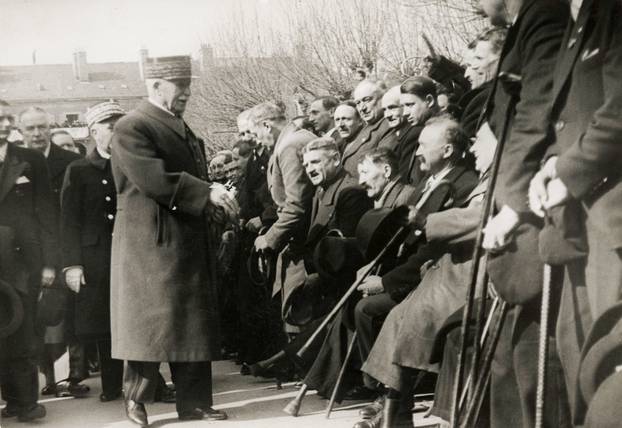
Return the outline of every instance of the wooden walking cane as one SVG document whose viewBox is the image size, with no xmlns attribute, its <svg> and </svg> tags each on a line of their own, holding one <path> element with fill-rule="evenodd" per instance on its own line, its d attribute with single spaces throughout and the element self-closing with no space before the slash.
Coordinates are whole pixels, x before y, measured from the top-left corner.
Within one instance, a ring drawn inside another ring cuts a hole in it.
<svg viewBox="0 0 622 428">
<path fill-rule="evenodd" d="M 329 419 L 334 406 L 335 401 L 345 373 L 347 366 L 352 354 L 357 337 L 357 332 L 355 331 L 350 341 L 344 361 L 340 369 L 337 380 L 332 392 L 326 411 L 326 419 Z"/>
<path fill-rule="evenodd" d="M 550 306 L 551 276 L 552 276 L 551 266 L 545 263 L 543 273 L 543 287 L 541 300 L 541 308 L 540 329 L 538 363 L 538 372 L 536 398 L 535 428 L 541 428 L 543 424 L 544 407 L 545 407 L 544 397 L 546 389 L 546 384 L 547 378 L 546 374 L 548 359 L 548 329 Z"/>
</svg>

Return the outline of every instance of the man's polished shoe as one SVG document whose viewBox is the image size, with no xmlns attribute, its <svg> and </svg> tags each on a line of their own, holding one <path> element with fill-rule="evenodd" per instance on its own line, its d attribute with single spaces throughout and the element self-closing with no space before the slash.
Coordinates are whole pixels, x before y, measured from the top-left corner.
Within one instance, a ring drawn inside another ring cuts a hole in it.
<svg viewBox="0 0 622 428">
<path fill-rule="evenodd" d="M 145 407 L 143 403 L 139 403 L 133 400 L 126 400 L 124 401 L 127 418 L 132 422 L 143 427 L 148 427 L 148 420 L 146 411 Z"/>
<path fill-rule="evenodd" d="M 122 396 L 122 392 L 121 390 L 110 393 L 101 393 L 98 399 L 102 402 L 108 402 L 116 400 Z"/>
<path fill-rule="evenodd" d="M 226 420 L 228 416 L 226 413 L 218 410 L 216 410 L 210 407 L 206 409 L 198 408 L 188 411 L 179 414 L 179 420 L 206 420 L 211 421 Z"/>
<path fill-rule="evenodd" d="M 89 386 L 83 384 L 70 382 L 67 387 L 67 391 L 75 398 L 82 398 L 87 397 L 90 390 Z"/>
<path fill-rule="evenodd" d="M 154 400 L 155 402 L 172 403 L 176 403 L 176 392 L 174 388 L 167 385 L 161 389 L 157 391 Z"/>
<path fill-rule="evenodd" d="M 32 407 L 26 410 L 19 412 L 18 417 L 18 422 L 28 422 L 45 417 L 46 415 L 46 410 L 44 406 L 40 404 L 37 404 Z"/>
<path fill-rule="evenodd" d="M 369 400 L 373 399 L 377 396 L 377 392 L 369 389 L 364 386 L 355 386 L 346 392 L 343 397 L 344 400 Z"/>
<path fill-rule="evenodd" d="M 364 419 L 370 419 L 377 415 L 377 414 L 382 412 L 384 403 L 384 396 L 378 398 L 371 404 L 366 406 L 359 410 L 359 415 Z"/>
<path fill-rule="evenodd" d="M 19 414 L 18 410 L 14 408 L 7 405 L 6 407 L 1 410 L 0 415 L 3 418 L 11 418 L 17 416 Z"/>
</svg>

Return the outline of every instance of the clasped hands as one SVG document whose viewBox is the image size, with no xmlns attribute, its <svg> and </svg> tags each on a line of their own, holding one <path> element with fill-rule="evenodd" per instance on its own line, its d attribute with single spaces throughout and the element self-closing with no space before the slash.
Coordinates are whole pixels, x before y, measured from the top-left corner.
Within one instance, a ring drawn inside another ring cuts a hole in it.
<svg viewBox="0 0 622 428">
<path fill-rule="evenodd" d="M 239 215 L 240 209 L 238 203 L 227 188 L 223 185 L 219 183 L 213 183 L 210 187 L 210 192 L 209 197 L 210 201 L 213 205 L 222 209 L 227 217 L 232 220 L 233 223 L 237 223 L 237 219 Z"/>
<path fill-rule="evenodd" d="M 65 277 L 65 282 L 69 289 L 75 293 L 79 293 L 81 286 L 86 284 L 85 279 L 84 272 L 82 266 L 74 266 L 66 269 L 64 273 Z"/>
<path fill-rule="evenodd" d="M 356 289 L 362 293 L 364 297 L 371 295 L 375 295 L 384 292 L 384 288 L 382 284 L 382 278 L 377 275 L 368 275 L 359 285 Z M 359 281 L 367 271 L 370 267 L 371 263 L 370 263 L 360 268 L 357 272 L 357 281 Z"/>
</svg>

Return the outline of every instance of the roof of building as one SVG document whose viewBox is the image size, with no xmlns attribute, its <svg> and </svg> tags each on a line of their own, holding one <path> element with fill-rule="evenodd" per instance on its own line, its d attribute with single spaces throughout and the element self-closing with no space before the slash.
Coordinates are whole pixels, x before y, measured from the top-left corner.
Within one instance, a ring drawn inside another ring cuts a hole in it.
<svg viewBox="0 0 622 428">
<path fill-rule="evenodd" d="M 0 66 L 0 98 L 9 101 L 91 99 L 120 99 L 146 96 L 145 83 L 141 80 L 138 62 L 110 62 L 108 63 L 87 63 L 87 69 L 88 81 L 81 82 L 74 76 L 73 64 L 45 64 L 14 66 Z"/>
</svg>

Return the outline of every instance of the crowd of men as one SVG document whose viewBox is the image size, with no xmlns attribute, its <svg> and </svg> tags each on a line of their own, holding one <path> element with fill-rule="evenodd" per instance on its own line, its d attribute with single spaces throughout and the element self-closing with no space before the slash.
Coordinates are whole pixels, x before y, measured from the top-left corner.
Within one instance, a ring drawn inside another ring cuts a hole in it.
<svg viewBox="0 0 622 428">
<path fill-rule="evenodd" d="M 288 121 L 284 107 L 268 100 L 238 114 L 239 140 L 207 161 L 204 143 L 182 119 L 190 94 L 191 60 L 186 56 L 149 58 L 144 67 L 148 98 L 128 114 L 113 100 L 92 106 L 85 115 L 95 148 L 85 156 L 60 148 L 68 133 L 52 136 L 47 112 L 34 106 L 15 114 L 9 104 L 0 100 L 0 289 L 7 313 L 0 328 L 0 384 L 6 405 L 1 417 L 30 421 L 46 416 L 40 403 L 37 369 L 46 376 L 42 394 L 87 395 L 88 360 L 98 362 L 104 402 L 121 398 L 129 421 L 148 426 L 147 404 L 156 400 L 175 402 L 180 420 L 224 420 L 228 415 L 212 407 L 211 360 L 235 358 L 243 375 L 300 380 L 299 401 L 309 389 L 337 400 L 369 400 L 355 428 L 413 427 L 414 393 L 435 392 L 431 413 L 456 426 L 480 379 L 461 377 L 460 366 L 479 350 L 465 345 L 471 330 L 458 321 L 469 318 L 469 296 L 478 291 L 480 311 L 493 299 L 488 343 L 493 342 L 490 364 L 470 369 L 484 380 L 484 396 L 467 426 L 520 427 L 618 427 L 622 418 L 616 399 L 622 392 L 620 333 L 622 326 L 622 235 L 621 202 L 622 73 L 622 4 L 615 0 L 480 0 L 492 26 L 469 45 L 464 68 L 434 53 L 425 74 L 390 83 L 364 76 L 347 99 L 317 95 L 298 116 Z M 58 386 L 53 362 L 69 347 L 70 371 L 65 389 Z M 169 363 L 174 389 L 167 386 L 159 372 L 160 362 Z M 22 132 L 25 149 L 6 140 L 15 125 Z M 539 374 L 539 358 L 546 361 L 546 383 Z M 544 387 L 545 406 L 537 406 L 538 388 Z"/>
</svg>

